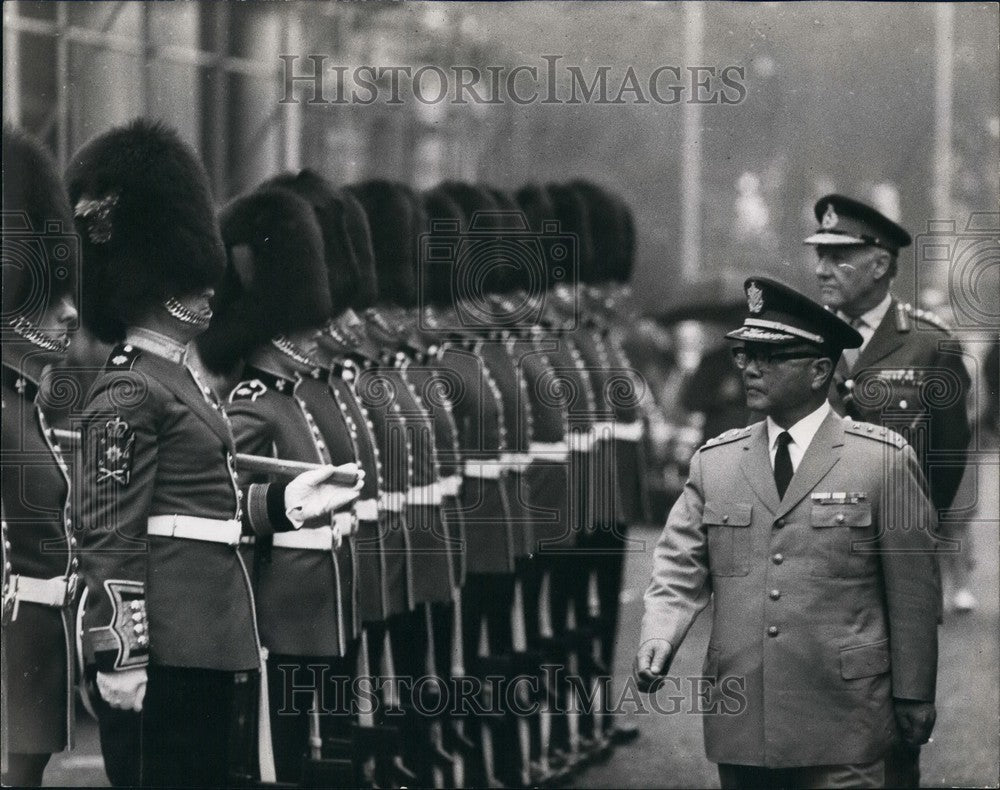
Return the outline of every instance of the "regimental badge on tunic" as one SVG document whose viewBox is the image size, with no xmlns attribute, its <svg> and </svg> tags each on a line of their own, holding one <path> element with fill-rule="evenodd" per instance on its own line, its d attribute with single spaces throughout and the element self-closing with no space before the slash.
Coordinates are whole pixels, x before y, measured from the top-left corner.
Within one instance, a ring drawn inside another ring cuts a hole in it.
<svg viewBox="0 0 1000 790">
<path fill-rule="evenodd" d="M 834 209 L 832 203 L 828 203 L 825 211 L 821 219 L 821 227 L 825 230 L 830 230 L 836 227 L 839 221 L 839 218 Z"/>
<path fill-rule="evenodd" d="M 753 314 L 758 314 L 764 309 L 764 304 L 763 291 L 757 286 L 756 282 L 751 282 L 746 291 L 749 312 Z"/>
<path fill-rule="evenodd" d="M 98 483 L 110 478 L 122 486 L 128 486 L 130 479 L 135 434 L 126 421 L 116 417 L 106 423 L 103 433 L 98 444 Z"/>
</svg>

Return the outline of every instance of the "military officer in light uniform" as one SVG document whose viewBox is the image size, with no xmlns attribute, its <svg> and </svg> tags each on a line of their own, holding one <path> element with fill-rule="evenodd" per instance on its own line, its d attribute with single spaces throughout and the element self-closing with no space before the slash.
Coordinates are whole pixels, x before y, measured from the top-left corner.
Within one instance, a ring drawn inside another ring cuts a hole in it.
<svg viewBox="0 0 1000 790">
<path fill-rule="evenodd" d="M 722 787 L 880 787 L 884 781 L 884 758 L 897 729 L 910 744 L 926 743 L 933 726 L 937 648 L 937 582 L 933 573 L 935 512 L 925 493 L 915 453 L 898 434 L 878 426 L 840 418 L 826 403 L 826 391 L 841 350 L 860 346 L 861 335 L 830 312 L 782 284 L 762 277 L 746 281 L 749 313 L 742 327 L 730 333 L 736 364 L 742 369 L 749 407 L 766 415 L 766 420 L 718 436 L 696 452 L 682 496 L 674 506 L 655 549 L 636 664 L 639 682 L 655 687 L 698 613 L 714 598 L 713 626 L 703 673 L 712 679 L 708 711 L 704 718 L 706 753 L 718 765 Z"/>
<path fill-rule="evenodd" d="M 901 302 L 889 291 L 896 273 L 899 250 L 912 242 L 906 230 L 873 208 L 850 198 L 832 194 L 819 199 L 813 208 L 820 227 L 804 241 L 817 249 L 816 273 L 823 303 L 861 332 L 863 342 L 858 352 L 846 352 L 836 371 L 829 398 L 835 409 L 853 418 L 882 425 L 904 435 L 918 454 L 935 508 L 945 512 L 953 502 L 964 472 L 971 433 L 967 409 L 970 384 L 959 344 L 936 315 Z M 961 542 L 945 539 L 938 557 L 954 574 L 953 606 L 959 611 L 970 611 L 977 603 L 967 586 L 968 538 Z M 919 786 L 919 749 L 899 743 L 889 761 L 888 779 L 892 785 Z M 944 538 L 949 524 L 942 518 L 941 533 Z"/>
<path fill-rule="evenodd" d="M 326 516 L 356 497 L 356 489 L 324 483 L 337 468 L 327 465 L 285 483 L 244 485 L 236 474 L 232 431 L 220 402 L 187 363 L 187 344 L 209 325 L 209 300 L 225 269 L 225 256 L 203 167 L 177 134 L 163 125 L 137 121 L 96 137 L 73 156 L 66 178 L 83 248 L 85 320 L 99 338 L 119 343 L 94 387 L 83 418 L 82 566 L 90 595 L 84 625 L 84 647 L 98 671 L 97 685 L 102 697 L 114 708 L 141 710 L 141 781 L 143 785 L 224 786 L 249 772 L 244 764 L 258 751 L 260 779 L 274 781 L 265 728 L 259 734 L 256 749 L 241 736 L 243 722 L 253 722 L 262 657 L 251 580 L 240 550 L 241 539 L 322 525 Z M 265 725 L 266 696 L 260 696 Z"/>
<path fill-rule="evenodd" d="M 228 275 L 212 303 L 215 314 L 210 328 L 197 339 L 202 359 L 214 373 L 229 373 L 244 360 L 242 379 L 229 394 L 227 408 L 239 452 L 318 464 L 356 464 L 356 456 L 350 432 L 318 367 L 317 338 L 330 318 L 331 300 L 321 232 L 310 204 L 286 188 L 266 187 L 231 202 L 221 213 L 221 226 L 230 261 Z M 284 782 L 316 781 L 316 770 L 327 771 L 325 781 L 343 786 L 356 782 L 349 759 L 319 764 L 326 736 L 350 740 L 349 693 L 355 669 L 354 595 L 351 544 L 354 521 L 349 502 L 326 525 L 311 530 L 282 533 L 256 543 L 254 578 L 261 641 L 268 652 L 269 702 L 277 778 Z M 306 775 L 304 758 L 313 757 Z"/>
<path fill-rule="evenodd" d="M 51 159 L 36 141 L 5 125 L 3 132 L 3 233 L 2 464 L 4 535 L 4 690 L 4 785 L 40 785 L 51 754 L 69 746 L 73 717 L 72 696 L 74 667 L 71 606 L 75 604 L 79 562 L 69 509 L 71 472 L 47 419 L 45 397 L 39 397 L 39 384 L 44 368 L 63 359 L 78 317 L 75 302 L 78 247 L 73 236 L 72 217 L 65 189 Z"/>
</svg>

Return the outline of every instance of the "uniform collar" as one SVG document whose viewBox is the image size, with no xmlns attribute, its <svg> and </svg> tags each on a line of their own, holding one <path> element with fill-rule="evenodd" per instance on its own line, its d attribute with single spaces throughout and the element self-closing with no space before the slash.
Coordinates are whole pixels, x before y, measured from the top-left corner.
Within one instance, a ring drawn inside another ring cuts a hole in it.
<svg viewBox="0 0 1000 790">
<path fill-rule="evenodd" d="M 157 356 L 182 365 L 187 363 L 187 346 L 170 337 L 143 327 L 131 327 L 127 329 L 125 343 L 131 345 Z"/>
<path fill-rule="evenodd" d="M 2 365 L 2 381 L 4 386 L 16 391 L 20 395 L 28 402 L 34 402 L 38 394 L 39 386 L 37 382 L 30 378 L 22 372 L 4 362 Z"/>
<path fill-rule="evenodd" d="M 816 410 L 802 418 L 787 430 L 796 444 L 805 452 L 819 428 L 829 413 L 831 408 L 828 402 L 824 401 Z M 786 430 L 778 426 L 769 415 L 766 420 L 768 435 L 768 448 L 772 449 L 776 443 L 778 435 Z"/>
<path fill-rule="evenodd" d="M 255 365 L 247 365 L 244 372 L 244 378 L 251 379 L 257 379 L 270 389 L 286 394 L 292 394 L 301 377 L 297 373 L 285 372 L 278 373 Z"/>
</svg>

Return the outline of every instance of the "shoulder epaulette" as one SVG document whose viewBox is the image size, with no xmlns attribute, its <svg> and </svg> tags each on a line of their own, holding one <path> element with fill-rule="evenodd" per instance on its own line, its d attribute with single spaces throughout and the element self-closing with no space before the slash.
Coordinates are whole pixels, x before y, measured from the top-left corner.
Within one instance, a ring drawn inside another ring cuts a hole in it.
<svg viewBox="0 0 1000 790">
<path fill-rule="evenodd" d="M 702 450 L 729 443 L 747 437 L 751 432 L 751 426 L 733 429 L 724 432 L 724 433 L 709 440 L 699 449 Z"/>
<path fill-rule="evenodd" d="M 241 382 L 231 391 L 228 402 L 232 403 L 245 400 L 255 401 L 269 390 L 267 387 L 260 379 L 254 379 Z"/>
<path fill-rule="evenodd" d="M 951 328 L 945 321 L 932 311 L 926 310 L 919 308 L 915 308 L 909 303 L 905 304 L 897 303 L 897 328 L 901 331 L 908 331 L 910 319 L 924 322 L 946 332 L 950 332 Z"/>
<path fill-rule="evenodd" d="M 130 344 L 120 344 L 115 347 L 110 354 L 106 364 L 106 368 L 117 370 L 131 370 L 135 363 L 141 355 L 141 350 Z"/>
<path fill-rule="evenodd" d="M 904 437 L 898 433 L 885 427 L 869 423 L 856 421 L 851 419 L 845 418 L 844 423 L 844 431 L 853 435 L 865 437 L 873 440 L 878 441 L 898 447 L 906 446 L 906 441 Z"/>
</svg>

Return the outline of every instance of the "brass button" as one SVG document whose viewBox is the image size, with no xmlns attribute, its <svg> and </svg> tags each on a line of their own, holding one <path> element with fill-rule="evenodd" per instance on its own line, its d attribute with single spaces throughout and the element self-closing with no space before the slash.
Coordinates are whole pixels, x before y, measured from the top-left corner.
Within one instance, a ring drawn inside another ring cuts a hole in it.
<svg viewBox="0 0 1000 790">
<path fill-rule="evenodd" d="M 777 553 L 773 555 L 773 560 L 774 564 L 778 565 L 782 564 L 784 559 L 782 553 Z"/>
<path fill-rule="evenodd" d="M 780 599 L 781 595 L 780 591 L 777 589 L 773 589 L 769 592 L 769 596 L 771 600 L 776 600 Z"/>
<path fill-rule="evenodd" d="M 777 626 L 772 625 L 768 627 L 767 632 L 770 637 L 775 637 L 779 634 L 779 630 Z"/>
<path fill-rule="evenodd" d="M 785 526 L 786 522 L 784 518 L 781 518 L 777 519 L 774 526 L 777 528 L 781 528 Z"/>
<path fill-rule="evenodd" d="M 727 515 L 723 515 L 722 519 L 723 523 L 728 523 L 729 519 L 729 516 Z"/>
<path fill-rule="evenodd" d="M 835 518 L 836 523 L 841 524 L 845 523 L 845 515 L 842 513 L 838 513 Z"/>
</svg>

